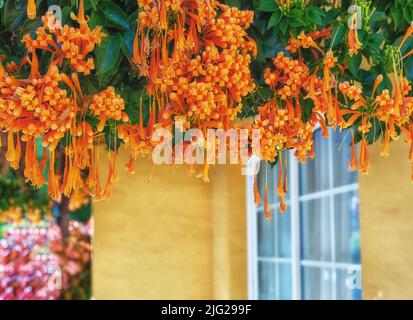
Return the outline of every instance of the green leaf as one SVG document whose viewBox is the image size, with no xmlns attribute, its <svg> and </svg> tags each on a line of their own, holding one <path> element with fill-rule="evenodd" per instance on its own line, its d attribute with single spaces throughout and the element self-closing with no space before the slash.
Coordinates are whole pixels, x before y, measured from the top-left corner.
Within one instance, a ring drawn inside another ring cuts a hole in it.
<svg viewBox="0 0 413 320">
<path fill-rule="evenodd" d="M 143 107 L 142 110 L 142 120 L 145 125 L 149 120 L 149 98 L 145 91 L 130 87 L 122 89 L 121 95 L 125 101 L 125 111 L 129 118 L 132 124 L 139 124 L 140 106 L 140 99 L 142 98 Z"/>
<path fill-rule="evenodd" d="M 67 24 L 70 19 L 71 21 L 70 14 L 72 11 L 70 7 L 67 6 L 62 9 L 62 25 Z"/>
<path fill-rule="evenodd" d="M 133 44 L 135 36 L 135 30 L 134 30 L 131 28 L 128 32 L 124 33 L 123 37 L 122 38 L 122 51 L 128 59 L 131 59 L 132 56 Z"/>
<path fill-rule="evenodd" d="M 276 10 L 277 9 L 277 5 L 275 1 L 273 0 L 261 0 L 260 3 L 259 7 L 256 9 L 259 11 L 268 12 L 272 12 Z"/>
<path fill-rule="evenodd" d="M 98 79 L 100 84 L 105 83 L 108 79 L 111 76 L 116 72 L 120 62 L 120 54 L 122 38 L 120 34 L 118 32 L 112 36 L 108 36 L 103 39 L 101 44 L 96 50 L 97 72 Z"/>
<path fill-rule="evenodd" d="M 307 14 L 308 20 L 317 25 L 321 25 L 323 24 L 322 17 L 321 13 L 316 8 L 312 7 L 311 6 L 307 12 Z"/>
<path fill-rule="evenodd" d="M 263 64 L 257 61 L 252 61 L 250 67 L 251 73 L 256 82 L 263 86 L 264 83 L 264 68 Z"/>
<path fill-rule="evenodd" d="M 383 25 L 387 23 L 387 17 L 385 13 L 376 11 L 377 12 L 374 12 L 370 20 L 370 24 L 371 28 L 373 31 L 378 29 L 382 27 Z"/>
<path fill-rule="evenodd" d="M 97 5 L 99 1 L 100 0 L 89 0 L 90 5 L 93 9 L 95 12 L 97 9 Z"/>
<path fill-rule="evenodd" d="M 343 39 L 346 33 L 346 29 L 342 24 L 338 24 L 340 25 L 335 26 L 332 33 L 332 41 L 331 45 L 332 47 L 342 42 Z"/>
<path fill-rule="evenodd" d="M 354 54 L 351 58 L 347 53 L 345 59 L 348 65 L 350 71 L 353 75 L 354 77 L 358 78 L 359 74 L 360 66 L 362 61 L 362 57 L 361 54 L 355 55 Z"/>
<path fill-rule="evenodd" d="M 391 15 L 393 19 L 394 25 L 395 25 L 397 29 L 397 27 L 400 23 L 403 16 L 403 13 L 401 9 L 397 6 L 397 2 L 394 2 L 394 3 L 390 8 Z"/>
<path fill-rule="evenodd" d="M 261 34 L 263 34 L 268 31 L 268 27 L 267 20 L 268 18 L 264 16 L 269 14 L 268 13 L 260 12 L 261 11 L 256 11 L 256 13 L 254 16 L 254 23 L 252 28 L 256 28 Z"/>
<path fill-rule="evenodd" d="M 90 19 L 89 25 L 92 30 L 98 26 L 105 26 L 107 23 L 107 19 L 103 12 L 97 11 L 93 11 L 91 16 Z"/>
<path fill-rule="evenodd" d="M 126 31 L 130 28 L 128 20 L 128 16 L 126 14 L 115 2 L 111 1 L 105 1 L 100 3 L 99 4 L 99 9 L 102 11 L 106 18 L 108 22 L 106 26 L 117 28 Z"/>
<path fill-rule="evenodd" d="M 115 136 L 115 127 L 111 125 L 107 125 L 104 130 L 105 141 L 106 145 L 111 151 L 115 151 L 115 147 L 117 152 L 122 143 L 121 139 L 116 139 Z"/>
<path fill-rule="evenodd" d="M 27 2 L 23 1 L 16 2 L 15 0 L 7 0 L 4 7 L 4 23 L 7 29 L 11 31 L 15 31 L 27 21 L 27 13 L 26 8 Z"/>
<path fill-rule="evenodd" d="M 313 101 L 310 99 L 308 99 L 300 98 L 300 104 L 302 108 L 303 113 L 302 114 L 302 120 L 306 123 L 310 119 L 314 105 Z"/>
<path fill-rule="evenodd" d="M 288 26 L 288 19 L 283 19 L 280 24 L 280 29 L 283 34 L 287 34 L 286 33 Z"/>
<path fill-rule="evenodd" d="M 306 26 L 306 22 L 304 20 L 304 16 L 302 11 L 296 8 L 293 8 L 288 15 L 289 17 L 289 22 L 288 20 L 289 25 L 293 27 L 293 28 L 297 28 L 301 27 Z"/>
<path fill-rule="evenodd" d="M 341 10 L 337 8 L 333 9 L 332 9 L 326 12 L 325 17 L 325 19 L 327 24 L 331 24 L 335 22 L 338 18 L 341 12 Z"/>
<path fill-rule="evenodd" d="M 275 56 L 276 52 L 280 50 L 281 44 L 277 40 L 278 34 L 272 30 L 278 31 L 277 29 L 273 29 L 267 32 L 263 35 L 259 34 L 254 28 L 252 34 L 257 43 L 258 51 L 257 61 L 261 62 L 265 62 L 266 60 Z"/>
<path fill-rule="evenodd" d="M 236 8 L 240 9 L 242 8 L 241 1 L 239 0 L 227 0 L 226 3 L 228 5 L 232 7 L 238 7 Z"/>
<path fill-rule="evenodd" d="M 86 77 L 81 80 L 82 89 L 84 94 L 88 95 L 97 94 L 99 91 L 98 87 L 97 89 L 95 82 L 94 84 L 89 77 Z"/>
<path fill-rule="evenodd" d="M 268 29 L 272 29 L 270 28 L 277 26 L 280 22 L 282 18 L 282 13 L 278 10 L 276 10 L 272 15 L 268 23 Z"/>
<path fill-rule="evenodd" d="M 408 22 L 412 21 L 412 16 L 410 11 L 406 9 L 407 10 L 403 10 L 403 15 L 404 19 Z"/>
</svg>

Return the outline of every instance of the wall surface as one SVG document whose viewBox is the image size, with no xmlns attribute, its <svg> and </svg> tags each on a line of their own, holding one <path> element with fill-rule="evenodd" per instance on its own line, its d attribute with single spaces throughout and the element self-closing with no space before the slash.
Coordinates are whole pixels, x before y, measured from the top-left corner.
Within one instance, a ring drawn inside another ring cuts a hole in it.
<svg viewBox="0 0 413 320">
<path fill-rule="evenodd" d="M 219 167 L 211 169 L 211 183 L 206 183 L 192 176 L 188 176 L 186 166 L 153 166 L 150 160 L 139 160 L 136 167 L 136 175 L 130 176 L 120 167 L 129 160 L 127 154 L 119 154 L 119 181 L 114 186 L 110 202 L 98 202 L 94 204 L 94 217 L 95 221 L 93 269 L 93 294 L 96 299 L 187 299 L 246 298 L 246 247 L 245 178 L 240 175 L 240 167 Z M 101 156 L 103 168 L 107 157 Z"/>
<path fill-rule="evenodd" d="M 363 283 L 363 299 L 413 299 L 413 275 L 412 271 L 413 261 L 413 210 L 412 206 L 413 192 L 413 185 L 410 180 L 411 170 L 407 158 L 409 150 L 409 145 L 405 144 L 401 140 L 391 145 L 390 157 L 382 158 L 379 153 L 380 145 L 371 146 L 372 167 L 368 176 L 360 176 L 361 226 L 362 271 Z"/>
<path fill-rule="evenodd" d="M 206 183 L 187 174 L 185 166 L 153 166 L 151 161 L 139 160 L 136 175 L 130 176 L 123 170 L 119 169 L 119 181 L 114 187 L 111 202 L 97 202 L 94 206 L 95 227 L 94 242 L 93 287 L 94 297 L 98 299 L 243 299 L 247 297 L 246 260 L 245 178 L 240 175 L 240 168 L 232 166 L 212 168 L 211 183 Z M 371 146 L 372 167 L 368 176 L 360 176 L 362 268 L 363 276 L 363 299 L 413 299 L 413 275 L 411 271 L 413 263 L 413 210 L 410 205 L 413 195 L 413 185 L 410 181 L 411 170 L 407 158 L 409 146 L 400 141 L 392 144 L 390 157 L 379 157 L 379 145 Z M 127 154 L 121 154 L 119 158 L 120 165 L 127 162 Z M 107 157 L 102 156 L 102 167 Z"/>
</svg>

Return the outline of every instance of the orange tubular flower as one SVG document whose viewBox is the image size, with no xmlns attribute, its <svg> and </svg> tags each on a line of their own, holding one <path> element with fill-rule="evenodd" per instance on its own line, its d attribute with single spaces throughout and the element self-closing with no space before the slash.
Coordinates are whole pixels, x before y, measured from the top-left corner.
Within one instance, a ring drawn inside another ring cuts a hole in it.
<svg viewBox="0 0 413 320">
<path fill-rule="evenodd" d="M 357 170 L 358 168 L 357 157 L 355 145 L 354 133 L 352 131 L 352 147 L 351 145 L 352 156 L 351 160 L 349 164 L 349 169 L 353 171 Z"/>
<path fill-rule="evenodd" d="M 265 186 L 264 204 L 264 211 L 265 217 L 267 221 L 271 221 L 272 219 L 272 213 L 269 205 L 268 196 L 268 183 L 266 183 Z"/>
<path fill-rule="evenodd" d="M 359 40 L 358 34 L 358 30 L 355 28 L 350 28 L 347 36 L 349 51 L 349 56 L 352 57 L 353 55 L 357 55 L 362 46 L 361 42 Z M 358 22 L 357 19 L 357 15 L 356 13 L 352 15 L 353 22 L 353 26 L 356 26 Z"/>
<path fill-rule="evenodd" d="M 257 180 L 257 174 L 255 174 L 254 177 L 254 202 L 257 207 L 259 206 L 261 202 L 261 198 L 259 192 Z"/>
<path fill-rule="evenodd" d="M 387 156 L 389 155 L 390 141 L 390 131 L 387 127 L 385 133 L 385 134 L 382 145 L 381 152 L 381 156 Z"/>
<path fill-rule="evenodd" d="M 367 175 L 370 167 L 370 160 L 369 153 L 367 147 L 367 142 L 365 137 L 364 134 L 361 142 L 360 145 L 360 164 L 359 169 L 360 167 L 360 172 Z"/>
<path fill-rule="evenodd" d="M 410 145 L 409 158 L 408 156 L 409 161 L 411 164 L 412 172 L 411 179 L 413 182 L 413 124 L 409 124 L 408 131 L 408 140 L 410 141 L 411 147 Z"/>
<path fill-rule="evenodd" d="M 48 190 L 49 194 L 54 201 L 59 202 L 60 202 L 61 198 L 61 195 L 58 176 L 56 176 L 55 171 L 55 153 L 56 152 L 52 151 L 49 154 L 50 162 L 49 166 L 48 181 Z"/>
<path fill-rule="evenodd" d="M 16 158 L 16 153 L 15 149 L 14 142 L 13 132 L 11 131 L 8 132 L 7 145 L 8 149 L 7 150 L 6 157 L 7 161 L 12 162 L 14 162 Z"/>
<path fill-rule="evenodd" d="M 16 170 L 19 169 L 20 165 L 21 156 L 22 148 L 21 144 L 21 140 L 18 134 L 17 135 L 16 144 L 15 155 L 14 159 L 11 163 L 11 167 Z"/>
<path fill-rule="evenodd" d="M 28 0 L 27 7 L 27 15 L 29 19 L 34 20 L 36 17 L 36 5 L 35 0 Z"/>
<path fill-rule="evenodd" d="M 279 178 L 277 192 L 278 190 L 278 195 L 280 198 L 280 212 L 283 213 L 286 211 L 286 205 L 285 201 L 284 192 L 286 188 L 286 184 L 287 183 L 283 184 L 283 161 L 282 152 L 280 152 L 279 155 Z"/>
<path fill-rule="evenodd" d="M 87 25 L 87 21 L 84 10 L 84 0 L 80 0 L 79 5 L 79 9 L 77 17 L 74 13 L 71 13 L 71 17 L 73 20 L 78 22 L 82 30 L 84 28 L 88 28 Z"/>
<path fill-rule="evenodd" d="M 318 45 L 311 36 L 312 35 L 305 35 L 305 33 L 303 32 L 298 36 L 298 40 L 300 41 L 302 47 L 305 48 L 313 48 L 320 52 L 322 54 L 324 54 L 324 52 Z"/>
<path fill-rule="evenodd" d="M 399 49 L 401 49 L 404 45 L 407 40 L 413 33 L 413 25 L 410 25 L 405 34 L 400 44 Z"/>
<path fill-rule="evenodd" d="M 324 71 L 323 90 L 323 94 L 324 100 L 327 105 L 327 117 L 331 125 L 337 125 L 337 116 L 336 109 L 333 104 L 333 97 L 331 91 L 333 79 L 333 75 L 332 75 L 330 70 L 334 67 L 337 62 L 337 58 L 334 57 L 333 53 L 330 49 L 326 54 L 323 62 L 324 64 Z"/>
</svg>

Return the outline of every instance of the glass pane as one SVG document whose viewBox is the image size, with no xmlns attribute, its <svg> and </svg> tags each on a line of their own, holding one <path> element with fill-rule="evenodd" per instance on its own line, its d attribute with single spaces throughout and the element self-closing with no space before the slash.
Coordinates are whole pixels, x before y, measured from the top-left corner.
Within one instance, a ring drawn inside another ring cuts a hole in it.
<svg viewBox="0 0 413 320">
<path fill-rule="evenodd" d="M 278 268 L 279 274 L 278 272 L 279 284 L 279 291 L 280 295 L 278 298 L 281 300 L 292 300 L 292 275 L 291 264 L 289 263 L 280 263 L 282 264 L 278 264 Z"/>
<path fill-rule="evenodd" d="M 276 300 L 275 279 L 275 267 L 274 263 L 268 262 L 259 262 L 258 271 L 259 298 L 261 300 Z"/>
<path fill-rule="evenodd" d="M 332 275 L 332 270 L 328 268 L 310 267 L 302 267 L 302 292 L 304 300 L 330 300 L 333 298 L 332 291 L 332 283 L 333 279 Z"/>
<path fill-rule="evenodd" d="M 264 214 L 262 210 L 258 210 L 257 213 L 258 238 L 258 257 L 275 257 L 275 243 L 274 226 L 274 222 L 268 222 L 265 218 Z"/>
<path fill-rule="evenodd" d="M 335 131 L 331 130 L 332 146 L 333 150 L 332 154 L 333 160 L 333 186 L 336 187 L 357 183 L 357 172 L 349 170 L 349 163 L 352 157 L 351 152 L 351 135 L 349 131 L 341 133 L 339 130 Z"/>
<path fill-rule="evenodd" d="M 307 163 L 299 166 L 300 170 L 300 195 L 309 194 L 328 189 L 330 187 L 329 180 L 330 182 L 329 169 L 329 154 L 328 139 L 322 137 L 321 130 L 317 130 L 314 134 L 314 139 L 315 143 L 314 147 L 315 153 L 315 157 L 313 160 L 309 159 Z"/>
<path fill-rule="evenodd" d="M 332 261 L 331 232 L 330 206 L 328 197 L 319 199 L 301 202 L 300 206 L 301 222 L 301 250 L 303 260 L 322 261 Z"/>
<path fill-rule="evenodd" d="M 337 300 L 362 300 L 362 293 L 361 272 L 356 269 L 348 269 L 344 270 L 337 270 Z"/>
<path fill-rule="evenodd" d="M 334 197 L 335 220 L 336 250 L 336 259 L 338 262 L 360 264 L 360 233 L 359 200 L 357 192 L 349 192 L 349 193 L 338 195 Z"/>
<path fill-rule="evenodd" d="M 291 258 L 291 221 L 290 204 L 285 213 L 276 213 L 273 218 L 276 225 L 276 229 L 277 249 L 278 249 L 276 253 L 278 257 L 287 258 Z"/>
</svg>

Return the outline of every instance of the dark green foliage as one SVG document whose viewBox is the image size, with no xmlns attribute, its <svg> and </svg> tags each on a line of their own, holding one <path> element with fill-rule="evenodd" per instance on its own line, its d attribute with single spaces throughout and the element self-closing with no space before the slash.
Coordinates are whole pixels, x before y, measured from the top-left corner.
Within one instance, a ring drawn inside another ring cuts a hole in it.
<svg viewBox="0 0 413 320">
<path fill-rule="evenodd" d="M 342 1 L 340 7 L 334 8 L 329 1 L 316 0 L 307 2 L 297 0 L 291 1 L 292 5 L 290 11 L 280 6 L 273 0 L 227 0 L 221 2 L 246 10 L 254 10 L 255 14 L 254 23 L 249 30 L 249 34 L 257 43 L 258 55 L 251 64 L 250 68 L 258 88 L 257 92 L 246 98 L 241 116 L 246 117 L 256 114 L 256 106 L 271 98 L 271 94 L 266 94 L 263 77 L 264 70 L 271 65 L 272 58 L 280 51 L 284 49 L 291 35 L 296 36 L 303 32 L 309 32 L 333 26 L 331 39 L 325 40 L 324 47 L 333 49 L 341 64 L 346 64 L 348 68 L 344 75 L 335 75 L 341 80 L 354 80 L 362 83 L 366 92 L 371 91 L 375 76 L 380 73 L 385 74 L 389 72 L 389 62 L 383 49 L 385 46 L 398 44 L 413 18 L 413 0 L 381 0 L 369 2 L 365 0 L 356 1 L 362 8 L 362 27 L 357 33 L 363 46 L 358 55 L 350 56 L 348 52 L 347 37 L 348 28 L 347 23 L 351 15 L 348 10 L 353 1 Z M 90 18 L 90 27 L 101 25 L 106 36 L 94 54 L 96 69 L 92 77 L 81 77 L 82 88 L 86 94 L 98 93 L 109 85 L 115 86 L 125 100 L 127 113 L 134 124 L 138 123 L 140 98 L 146 83 L 138 78 L 136 70 L 131 67 L 132 46 L 136 28 L 138 8 L 136 0 L 111 1 L 107 0 L 85 0 L 86 13 Z M 38 15 L 36 20 L 31 21 L 26 18 L 27 0 L 0 0 L 0 53 L 7 56 L 5 63 L 13 60 L 18 63 L 25 54 L 25 50 L 20 40 L 25 33 L 34 34 L 36 29 L 41 23 L 40 18 L 50 5 L 59 5 L 62 9 L 62 23 L 75 24 L 70 18 L 70 12 L 77 12 L 75 0 L 37 0 Z M 405 60 L 404 67 L 408 79 L 413 81 L 413 56 Z M 111 128 L 106 128 L 105 133 L 105 140 L 111 149 L 115 147 Z M 143 121 L 147 123 L 149 99 L 145 94 L 143 98 L 144 107 Z M 312 107 L 309 102 L 301 101 L 304 112 L 304 118 L 308 117 Z M 413 41 L 409 38 L 402 50 L 403 54 L 413 49 Z M 49 65 L 41 62 L 51 60 L 46 52 L 40 59 L 43 73 Z M 367 61 L 372 66 L 368 72 L 360 67 L 363 61 Z M 310 65 L 312 71 L 322 63 L 320 59 Z M 380 89 L 392 86 L 386 77 Z M 313 60 L 307 51 L 303 58 L 307 61 Z M 27 76 L 28 69 L 24 69 L 21 76 Z"/>
</svg>

